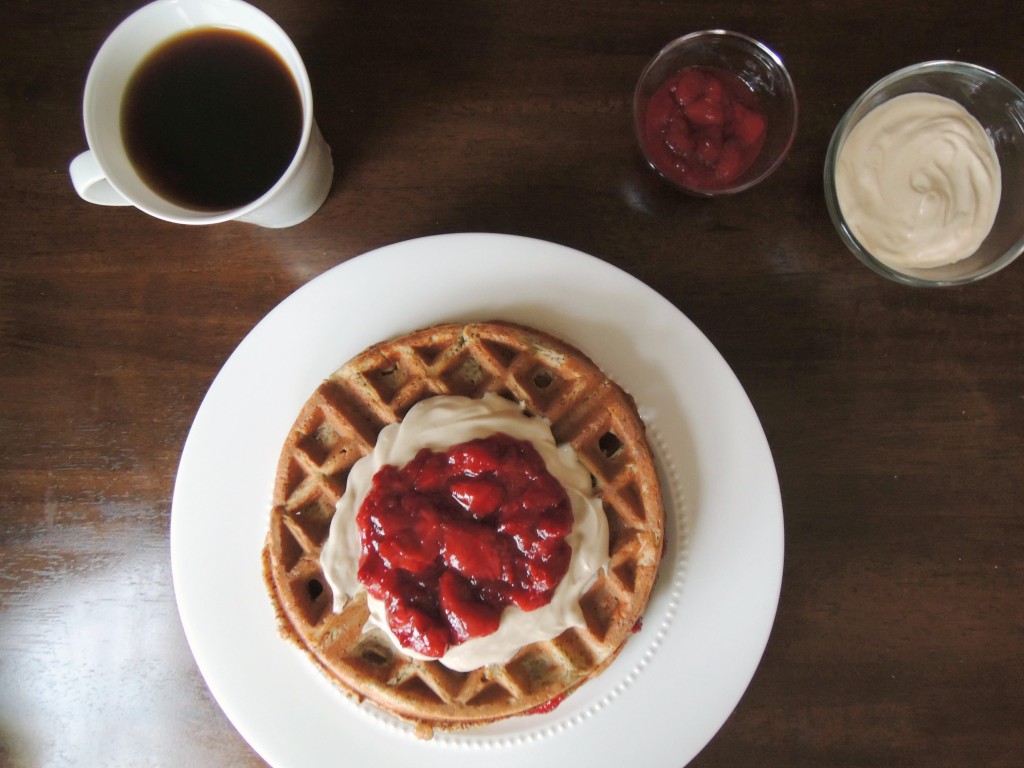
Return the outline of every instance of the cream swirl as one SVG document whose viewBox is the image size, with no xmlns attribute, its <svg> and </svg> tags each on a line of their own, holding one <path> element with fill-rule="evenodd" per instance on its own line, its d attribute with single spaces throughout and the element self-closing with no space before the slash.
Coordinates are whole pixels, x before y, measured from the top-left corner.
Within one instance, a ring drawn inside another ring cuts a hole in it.
<svg viewBox="0 0 1024 768">
<path fill-rule="evenodd" d="M 344 496 L 339 500 L 321 556 L 321 566 L 334 595 L 334 610 L 339 612 L 352 597 L 365 591 L 357 576 L 361 547 L 356 515 L 378 469 L 386 465 L 404 466 L 423 448 L 441 452 L 456 444 L 501 432 L 530 442 L 542 457 L 548 470 L 564 487 L 572 505 L 573 527 L 566 539 L 572 550 L 569 568 L 547 605 L 528 612 L 511 605 L 504 610 L 498 631 L 451 647 L 439 661 L 455 671 L 467 671 L 493 663 L 505 663 L 524 645 L 556 637 L 567 628 L 583 625 L 584 619 L 579 600 L 602 568 L 608 563 L 609 529 L 601 501 L 592 492 L 591 477 L 570 445 L 557 445 L 547 421 L 525 415 L 519 406 L 493 393 L 478 399 L 448 396 L 433 397 L 416 404 L 401 421 L 383 428 L 373 451 L 359 460 L 351 469 Z M 370 612 L 368 624 L 384 631 L 401 652 L 416 658 L 427 658 L 401 646 L 388 626 L 383 604 L 367 595 Z"/>
<path fill-rule="evenodd" d="M 934 94 L 912 93 L 899 96 L 873 109 L 853 128 L 839 152 L 835 177 L 839 207 L 854 237 L 877 259 L 896 268 L 929 268 L 949 264 L 973 255 L 991 230 L 1001 197 L 1001 171 L 994 147 L 978 120 L 956 101 Z"/>
</svg>

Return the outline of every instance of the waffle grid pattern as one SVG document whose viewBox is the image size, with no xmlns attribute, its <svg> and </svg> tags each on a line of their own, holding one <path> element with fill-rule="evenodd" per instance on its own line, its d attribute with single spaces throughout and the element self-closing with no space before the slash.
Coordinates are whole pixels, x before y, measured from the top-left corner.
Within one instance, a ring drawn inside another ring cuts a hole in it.
<svg viewBox="0 0 1024 768">
<path fill-rule="evenodd" d="M 372 347 L 343 366 L 317 389 L 299 416 L 282 451 L 264 559 L 265 575 L 284 633 L 307 651 L 332 679 L 358 700 L 368 699 L 393 714 L 418 724 L 424 736 L 434 727 L 457 728 L 524 713 L 569 692 L 604 669 L 614 659 L 640 617 L 652 587 L 661 553 L 664 525 L 660 488 L 643 426 L 631 399 L 578 350 L 534 329 L 496 322 L 438 326 Z M 354 599 L 337 615 L 331 609 L 333 597 L 319 566 L 320 550 L 350 467 L 371 449 L 380 428 L 403 417 L 416 402 L 437 394 L 479 396 L 492 391 L 524 404 L 527 413 L 548 418 L 557 441 L 571 443 L 591 473 L 610 523 L 610 564 L 581 600 L 587 623 L 552 640 L 527 646 L 507 663 L 457 674 L 436 662 L 415 661 L 397 652 L 382 633 L 363 630 L 368 614 L 364 597 Z"/>
</svg>

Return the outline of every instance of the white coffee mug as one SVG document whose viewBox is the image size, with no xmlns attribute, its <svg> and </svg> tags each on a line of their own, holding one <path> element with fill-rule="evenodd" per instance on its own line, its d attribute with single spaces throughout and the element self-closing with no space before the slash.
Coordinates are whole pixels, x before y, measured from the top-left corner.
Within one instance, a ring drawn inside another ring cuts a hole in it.
<svg viewBox="0 0 1024 768">
<path fill-rule="evenodd" d="M 160 219 L 183 224 L 210 224 L 234 220 L 275 228 L 294 226 L 311 216 L 325 201 L 333 180 L 333 163 L 330 150 L 315 123 L 310 79 L 296 47 L 278 24 L 260 10 L 240 0 L 157 0 L 130 15 L 110 34 L 95 57 L 86 81 L 83 104 L 83 120 L 89 149 L 76 157 L 69 167 L 74 188 L 85 201 L 102 205 L 133 206 Z M 208 26 L 240 31 L 265 43 L 287 65 L 298 87 L 302 111 L 302 133 L 298 148 L 285 172 L 269 190 L 256 200 L 238 208 L 212 212 L 197 211 L 168 200 L 145 183 L 129 159 L 121 129 L 121 106 L 128 82 L 141 62 L 161 43 L 184 32 Z"/>
</svg>

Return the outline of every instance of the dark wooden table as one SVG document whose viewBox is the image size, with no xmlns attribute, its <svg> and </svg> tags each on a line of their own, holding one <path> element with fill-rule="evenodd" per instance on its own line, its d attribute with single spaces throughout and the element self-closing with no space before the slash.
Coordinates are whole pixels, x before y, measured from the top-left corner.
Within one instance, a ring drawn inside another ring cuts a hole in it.
<svg viewBox="0 0 1024 768">
<path fill-rule="evenodd" d="M 86 71 L 103 38 L 136 3 L 19 0 L 5 4 L 0 45 L 0 764 L 7 766 L 262 765 L 210 696 L 185 641 L 172 589 L 168 537 L 171 492 L 183 441 L 204 394 L 223 362 L 252 326 L 293 290 L 340 262 L 381 245 L 438 232 L 481 231 L 527 235 L 574 247 L 620 267 L 659 291 L 700 327 L 734 369 L 761 419 L 776 461 L 785 509 L 786 557 L 779 613 L 764 658 L 744 698 L 693 766 L 1020 766 L 1024 750 L 1024 263 L 972 287 L 913 290 L 876 277 L 844 250 L 828 218 L 822 195 L 822 164 L 832 129 L 852 100 L 875 79 L 912 62 L 949 57 L 985 65 L 1024 85 L 1021 11 L 1005 0 L 906 2 L 497 2 L 259 2 L 293 37 L 312 76 L 318 121 L 335 154 L 335 187 L 321 211 L 297 228 L 275 231 L 234 223 L 199 229 L 165 224 L 131 209 L 103 209 L 77 199 L 66 166 L 85 145 L 79 109 Z M 772 44 L 790 68 L 802 106 L 799 135 L 788 160 L 768 182 L 737 197 L 708 201 L 678 195 L 654 179 L 637 156 L 630 119 L 631 88 L 648 57 L 678 34 L 709 27 L 735 28 Z"/>
</svg>

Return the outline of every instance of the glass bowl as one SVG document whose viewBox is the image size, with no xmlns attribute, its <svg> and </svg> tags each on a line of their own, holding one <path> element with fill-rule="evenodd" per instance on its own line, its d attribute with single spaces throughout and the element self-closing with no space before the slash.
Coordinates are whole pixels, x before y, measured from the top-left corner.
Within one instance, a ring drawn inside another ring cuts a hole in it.
<svg viewBox="0 0 1024 768">
<path fill-rule="evenodd" d="M 647 163 L 663 178 L 677 188 L 692 194 L 705 197 L 736 193 L 754 186 L 769 176 L 786 157 L 796 135 L 798 105 L 793 83 L 779 56 L 762 43 L 742 34 L 725 30 L 706 30 L 685 35 L 666 45 L 644 68 L 634 92 L 633 114 L 636 136 Z M 709 186 L 703 178 L 698 185 L 680 169 L 693 161 L 665 148 L 664 123 L 654 116 L 651 103 L 664 98 L 668 81 L 689 67 L 697 67 L 706 71 L 727 73 L 738 78 L 740 89 L 744 86 L 753 94 L 739 93 L 743 99 L 750 99 L 764 118 L 763 144 L 752 164 L 738 175 L 726 180 L 715 179 Z"/>
<path fill-rule="evenodd" d="M 993 274 L 1014 261 L 1024 249 L 1024 93 L 1000 75 L 976 65 L 953 61 L 930 61 L 901 69 L 876 82 L 855 101 L 837 125 L 828 148 L 824 170 L 825 197 L 830 216 L 843 243 L 866 265 L 880 275 L 906 285 L 929 287 L 950 286 L 974 282 Z M 978 120 L 993 144 L 1001 168 L 1002 192 L 992 229 L 973 255 L 948 265 L 925 268 L 906 268 L 893 266 L 876 258 L 855 237 L 839 205 L 836 184 L 836 168 L 839 155 L 852 130 L 872 110 L 895 97 L 909 93 L 931 93 L 956 101 Z"/>
</svg>

